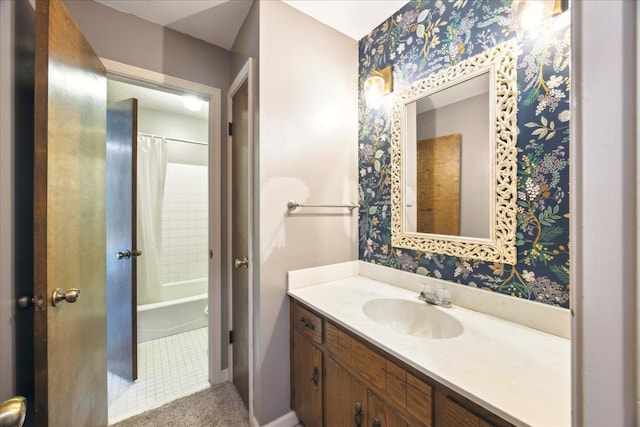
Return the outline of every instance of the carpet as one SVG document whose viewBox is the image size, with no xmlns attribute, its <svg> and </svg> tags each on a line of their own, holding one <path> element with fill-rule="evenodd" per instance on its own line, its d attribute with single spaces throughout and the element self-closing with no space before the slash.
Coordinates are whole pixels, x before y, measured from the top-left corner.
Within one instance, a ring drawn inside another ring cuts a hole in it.
<svg viewBox="0 0 640 427">
<path fill-rule="evenodd" d="M 249 425 L 248 412 L 234 385 L 230 383 L 218 385 L 179 399 L 162 406 L 124 420 L 113 425 L 113 427 L 146 427 L 169 426 L 207 427 L 211 426 L 230 427 L 245 427 Z"/>
</svg>

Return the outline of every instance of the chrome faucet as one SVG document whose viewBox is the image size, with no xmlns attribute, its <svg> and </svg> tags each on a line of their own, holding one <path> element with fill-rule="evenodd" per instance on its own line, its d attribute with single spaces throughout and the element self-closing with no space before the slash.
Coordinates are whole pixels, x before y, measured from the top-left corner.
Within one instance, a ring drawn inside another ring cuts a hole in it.
<svg viewBox="0 0 640 427">
<path fill-rule="evenodd" d="M 439 288 L 434 291 L 432 287 L 428 283 L 424 283 L 420 292 L 418 298 L 430 304 L 437 305 L 442 307 L 449 308 L 452 306 L 451 302 L 451 298 L 450 291 L 445 288 Z"/>
</svg>

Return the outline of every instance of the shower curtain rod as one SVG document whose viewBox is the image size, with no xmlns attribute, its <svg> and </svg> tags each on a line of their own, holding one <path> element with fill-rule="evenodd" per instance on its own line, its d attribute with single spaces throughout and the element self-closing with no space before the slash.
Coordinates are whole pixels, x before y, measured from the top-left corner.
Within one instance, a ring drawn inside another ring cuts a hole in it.
<svg viewBox="0 0 640 427">
<path fill-rule="evenodd" d="M 171 141 L 187 143 L 201 145 L 209 145 L 205 142 L 204 142 L 189 140 L 176 138 L 168 137 L 157 135 L 140 132 L 139 131 L 138 135 L 142 135 L 144 136 L 162 138 L 166 140 L 171 140 Z"/>
</svg>

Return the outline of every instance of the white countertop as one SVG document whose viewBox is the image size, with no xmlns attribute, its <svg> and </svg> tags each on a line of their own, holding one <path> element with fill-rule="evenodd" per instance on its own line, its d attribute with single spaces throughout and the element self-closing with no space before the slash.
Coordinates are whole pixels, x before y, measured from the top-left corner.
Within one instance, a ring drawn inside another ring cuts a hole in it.
<svg viewBox="0 0 640 427">
<path fill-rule="evenodd" d="M 319 313 L 361 337 L 375 344 L 430 377 L 515 425 L 546 426 L 571 426 L 570 340 L 456 306 L 449 308 L 433 307 L 447 313 L 462 323 L 464 332 L 455 338 L 440 339 L 420 338 L 399 333 L 372 321 L 363 313 L 362 306 L 368 301 L 379 298 L 396 298 L 417 301 L 417 293 L 368 278 L 356 276 L 288 290 L 288 294 L 313 308 Z"/>
</svg>

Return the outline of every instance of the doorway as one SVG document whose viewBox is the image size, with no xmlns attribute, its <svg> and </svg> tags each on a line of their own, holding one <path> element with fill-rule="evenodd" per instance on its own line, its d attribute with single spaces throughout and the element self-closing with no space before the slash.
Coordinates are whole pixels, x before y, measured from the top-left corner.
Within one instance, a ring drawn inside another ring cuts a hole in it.
<svg viewBox="0 0 640 427">
<path fill-rule="evenodd" d="M 220 115 L 219 91 L 215 88 L 193 91 L 193 84 L 164 76 L 163 81 L 169 80 L 172 85 L 164 85 L 159 89 L 148 87 L 148 76 L 141 84 L 139 72 L 135 77 L 108 76 L 108 102 L 134 98 L 138 100 L 137 155 L 137 249 L 143 254 L 137 258 L 137 324 L 135 328 L 137 336 L 138 373 L 136 382 L 108 373 L 109 419 L 110 424 L 223 381 L 224 375 L 220 366 L 220 342 L 219 263 L 214 255 L 219 252 L 219 216 L 215 208 L 218 194 L 215 163 L 219 162 L 215 146 L 218 126 L 213 120 Z M 198 95 L 187 100 L 186 94 Z M 109 64 L 114 68 L 123 64 Z"/>
</svg>

